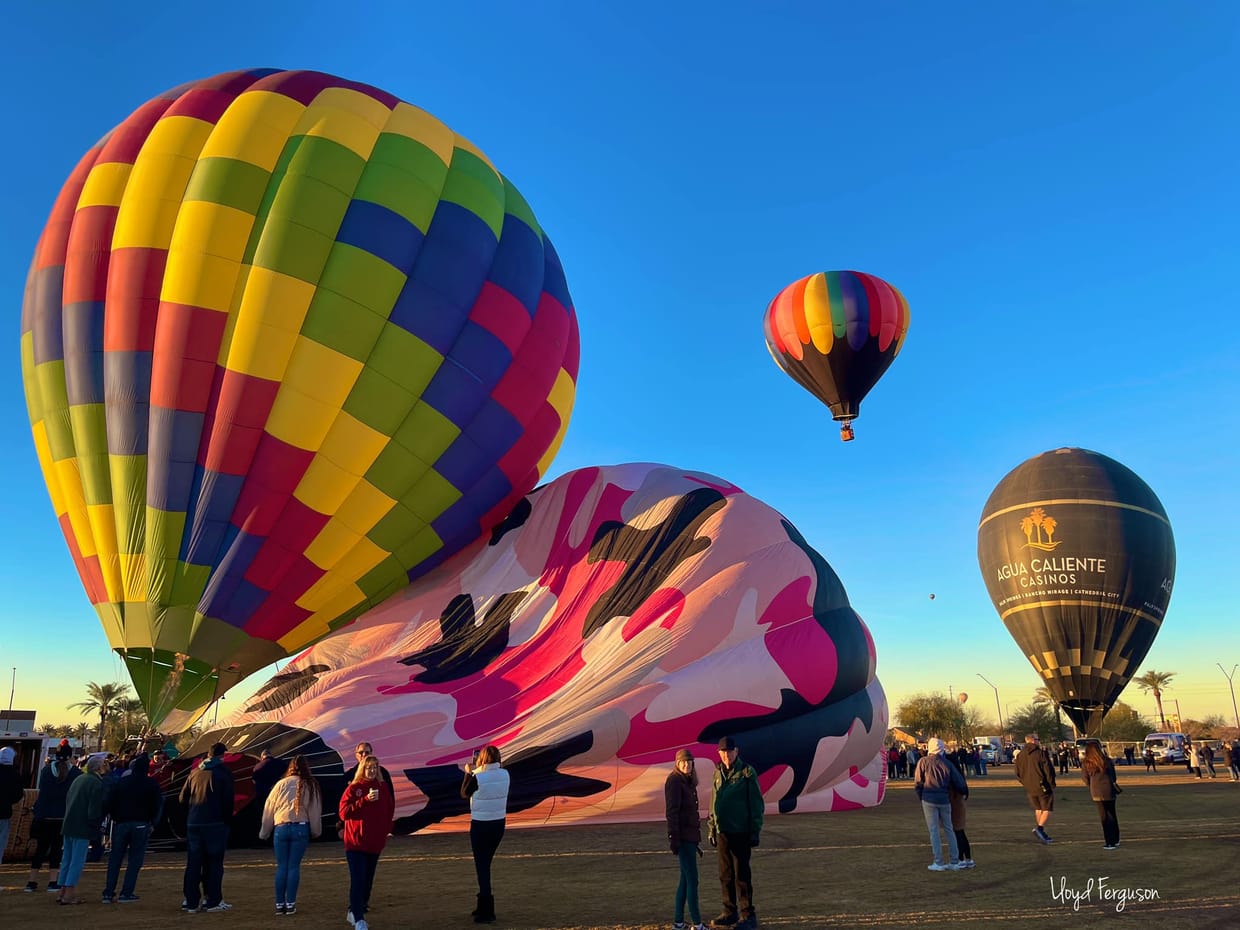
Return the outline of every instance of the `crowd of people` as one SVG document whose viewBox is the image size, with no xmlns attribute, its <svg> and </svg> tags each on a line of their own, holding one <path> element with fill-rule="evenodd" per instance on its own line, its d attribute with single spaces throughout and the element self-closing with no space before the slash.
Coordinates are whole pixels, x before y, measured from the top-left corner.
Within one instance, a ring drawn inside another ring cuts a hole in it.
<svg viewBox="0 0 1240 930">
<path fill-rule="evenodd" d="M 163 814 L 163 792 L 154 772 L 169 761 L 165 753 L 138 754 L 128 759 L 98 752 L 75 760 L 64 740 L 41 769 L 30 834 L 35 848 L 25 892 L 37 891 L 45 865 L 50 873 L 47 889 L 61 906 L 82 903 L 77 885 L 107 822 L 110 841 L 102 901 L 108 904 L 138 901 L 137 886 L 151 832 Z M 723 910 L 710 923 L 715 927 L 755 930 L 756 926 L 751 853 L 759 846 L 764 820 L 764 802 L 756 771 L 742 761 L 736 740 L 728 736 L 718 742 L 705 835 L 716 854 Z M 273 888 L 276 917 L 296 915 L 301 863 L 311 840 L 322 835 L 326 797 L 305 756 L 297 755 L 286 763 L 265 752 L 252 773 L 263 806 L 257 838 L 272 842 L 276 865 Z M 888 757 L 890 778 L 911 777 L 932 844 L 931 872 L 954 871 L 975 868 L 966 828 L 969 776 L 986 774 L 977 746 L 950 752 L 944 740 L 932 736 L 922 747 L 892 747 Z M 231 910 L 223 895 L 226 853 L 235 807 L 235 781 L 224 761 L 226 745 L 217 742 L 187 777 L 178 798 L 186 813 L 186 853 L 181 910 L 217 912 Z M 395 785 L 368 742 L 355 747 L 356 764 L 345 773 L 346 786 L 335 807 L 349 875 L 347 922 L 357 930 L 369 930 L 366 917 L 379 863 L 395 817 Z M 1044 749 L 1035 733 L 1010 758 L 1034 816 L 1033 834 L 1040 843 L 1054 843 L 1047 829 L 1053 812 L 1058 777 L 1077 767 L 1098 811 L 1105 851 L 1120 846 L 1116 765 L 1096 739 Z M 497 746 L 487 744 L 466 764 L 460 792 L 470 807 L 470 843 L 478 887 L 473 919 L 480 924 L 497 920 L 491 868 L 505 832 L 510 777 Z M 703 835 L 696 761 L 690 749 L 679 750 L 665 782 L 667 839 L 680 871 L 672 905 L 674 930 L 704 930 L 698 871 Z M 10 748 L 0 748 L 0 852 L 4 847 L 12 806 L 22 798 Z M 1198 778 L 1216 777 L 1215 755 L 1203 741 L 1189 742 L 1186 768 Z M 1240 780 L 1240 744 L 1223 742 L 1217 755 L 1234 782 Z M 1122 760 L 1136 765 L 1135 751 Z"/>
</svg>

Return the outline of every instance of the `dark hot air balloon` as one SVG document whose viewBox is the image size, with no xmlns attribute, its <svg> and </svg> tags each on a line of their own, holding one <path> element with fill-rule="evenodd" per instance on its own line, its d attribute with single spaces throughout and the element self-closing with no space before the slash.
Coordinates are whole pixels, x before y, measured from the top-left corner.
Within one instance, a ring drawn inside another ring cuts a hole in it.
<svg viewBox="0 0 1240 930">
<path fill-rule="evenodd" d="M 876 276 L 854 271 L 834 271 L 810 275 L 787 286 L 772 300 L 764 316 L 764 329 L 768 350 L 781 369 L 829 407 L 835 420 L 841 421 L 841 437 L 845 442 L 855 438 L 851 423 L 859 414 L 860 402 L 888 368 L 902 347 L 909 324 L 908 303 L 897 289 Z"/>
<path fill-rule="evenodd" d="M 1068 448 L 1045 452 L 1024 462 L 1002 479 L 985 504 L 978 531 L 978 560 L 988 592 L 1004 624 L 1066 714 L 1086 735 L 1099 736 L 1103 718 L 1145 658 L 1163 621 L 1170 598 L 1175 574 L 1175 547 L 1169 520 L 1157 496 L 1135 473 L 1107 456 L 1083 449 Z"/>
</svg>

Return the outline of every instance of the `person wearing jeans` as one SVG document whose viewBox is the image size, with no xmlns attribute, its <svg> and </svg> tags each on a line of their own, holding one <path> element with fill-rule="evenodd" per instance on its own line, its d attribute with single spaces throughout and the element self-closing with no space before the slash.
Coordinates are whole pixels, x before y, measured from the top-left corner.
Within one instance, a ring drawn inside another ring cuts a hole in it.
<svg viewBox="0 0 1240 930">
<path fill-rule="evenodd" d="M 149 758 L 144 752 L 133 759 L 125 776 L 114 781 L 105 798 L 105 812 L 112 820 L 111 837 L 105 885 L 102 898 L 105 904 L 113 903 L 122 862 L 129 857 L 120 897 L 122 904 L 138 900 L 135 892 L 137 879 L 143 864 L 150 833 L 162 814 L 163 798 L 158 782 L 149 775 Z"/>
<path fill-rule="evenodd" d="M 187 805 L 187 861 L 183 881 L 184 899 L 181 908 L 186 911 L 198 910 L 200 903 L 206 911 L 223 911 L 232 908 L 221 897 L 225 853 L 234 807 L 234 779 L 224 764 L 226 748 L 222 742 L 211 745 L 207 759 L 190 774 L 180 794 L 180 800 Z"/>
<path fill-rule="evenodd" d="M 960 861 L 956 837 L 952 825 L 950 793 L 953 789 L 967 796 L 968 788 L 964 777 L 946 755 L 946 743 L 937 737 L 927 740 L 927 754 L 918 762 L 914 777 L 914 788 L 921 803 L 931 843 L 934 860 L 927 868 L 932 871 L 958 870 Z M 946 834 L 948 841 L 949 862 L 944 862 L 939 828 Z"/>
<path fill-rule="evenodd" d="M 674 930 L 687 930 L 685 919 L 686 906 L 695 930 L 705 930 L 701 917 L 699 897 L 698 860 L 700 855 L 701 831 L 700 811 L 694 757 L 689 749 L 681 749 L 676 753 L 674 769 L 665 780 L 665 811 L 670 851 L 678 858 L 680 877 L 674 901 Z"/>
<path fill-rule="evenodd" d="M 203 910 L 221 909 L 222 900 L 222 884 L 224 872 L 224 863 L 229 829 L 226 823 L 200 823 L 187 826 L 187 860 L 183 884 L 184 899 L 182 909 L 188 911 L 199 910 L 200 904 Z"/>
<path fill-rule="evenodd" d="M 300 878 L 300 865 L 312 835 L 318 837 L 322 831 L 321 789 L 304 756 L 298 754 L 289 763 L 285 776 L 273 785 L 264 805 L 259 836 L 262 840 L 272 836 L 277 865 L 275 875 L 275 904 L 277 916 L 295 914 Z"/>
<path fill-rule="evenodd" d="M 85 774 L 74 781 L 67 795 L 62 831 L 65 842 L 65 851 L 57 900 L 59 904 L 77 904 L 81 901 L 76 888 L 84 867 L 91 835 L 102 821 L 104 788 L 102 779 L 109 769 L 109 764 L 103 756 L 95 755 L 89 759 Z"/>
</svg>

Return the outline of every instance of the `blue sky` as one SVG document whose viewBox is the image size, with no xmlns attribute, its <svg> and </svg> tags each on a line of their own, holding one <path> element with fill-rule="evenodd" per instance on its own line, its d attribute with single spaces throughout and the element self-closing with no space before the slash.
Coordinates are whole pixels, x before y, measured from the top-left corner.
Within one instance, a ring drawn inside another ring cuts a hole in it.
<svg viewBox="0 0 1240 930">
<path fill-rule="evenodd" d="M 984 709 L 995 706 L 984 672 L 1013 710 L 1040 684 L 991 607 L 976 562 L 976 522 L 993 485 L 1024 459 L 1056 446 L 1079 445 L 1114 457 L 1140 474 L 1162 499 L 1176 534 L 1179 568 L 1168 617 L 1144 666 L 1178 673 L 1167 695 L 1187 717 L 1232 712 L 1224 668 L 1240 662 L 1233 575 L 1240 560 L 1240 366 L 1233 291 L 1238 246 L 1240 135 L 1235 119 L 1240 8 L 1230 3 L 959 4 L 881 3 L 687 4 L 482 4 L 422 11 L 409 4 L 362 4 L 356 17 L 334 2 L 18 5 L 7 13 L 9 46 L 0 64 L 5 130 L 0 162 L 5 184 L 0 281 L 10 312 L 9 364 L 0 371 L 0 522 L 0 673 L 17 669 L 14 707 L 37 707 L 44 722 L 69 720 L 86 680 L 125 680 L 75 574 L 36 465 L 19 379 L 18 326 L 26 267 L 57 190 L 82 152 L 147 98 L 185 81 L 243 67 L 315 68 L 376 85 L 426 109 L 478 145 L 527 197 L 562 258 L 581 325 L 582 362 L 574 421 L 549 477 L 586 465 L 649 460 L 720 474 L 786 514 L 835 567 L 878 644 L 879 674 L 893 705 L 915 690 L 968 691 Z M 764 349 L 760 317 L 772 295 L 795 278 L 830 268 L 870 271 L 898 286 L 911 304 L 911 328 L 900 358 L 864 403 L 854 444 L 842 445 L 828 411 L 779 371 Z M 1152 715 L 1153 701 L 1132 687 L 1121 698 Z M 223 710 L 261 682 L 243 683 Z"/>
</svg>

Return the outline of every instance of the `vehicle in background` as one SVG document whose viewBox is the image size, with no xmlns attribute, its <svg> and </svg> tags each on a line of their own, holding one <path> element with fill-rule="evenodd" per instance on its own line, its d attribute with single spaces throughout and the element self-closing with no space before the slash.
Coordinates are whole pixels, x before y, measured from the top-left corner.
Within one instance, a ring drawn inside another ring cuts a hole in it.
<svg viewBox="0 0 1240 930">
<path fill-rule="evenodd" d="M 987 765 L 1000 766 L 1004 760 L 1001 737 L 995 736 L 974 736 L 972 742 L 980 751 Z"/>
<path fill-rule="evenodd" d="M 1145 749 L 1152 751 L 1155 761 L 1162 763 L 1183 763 L 1186 759 L 1186 736 L 1181 733 L 1151 733 L 1145 737 L 1144 744 Z"/>
</svg>

